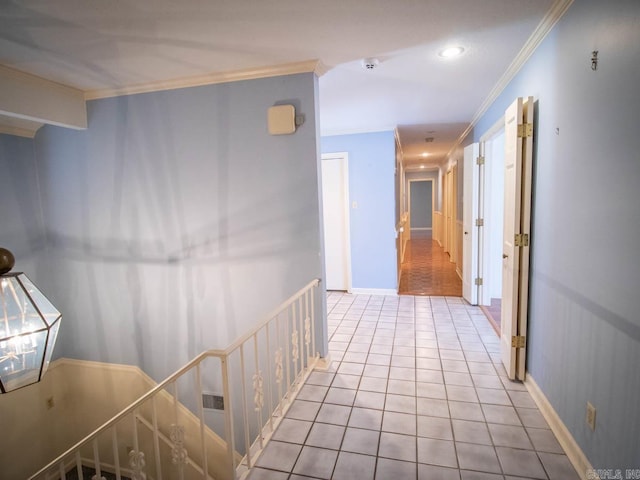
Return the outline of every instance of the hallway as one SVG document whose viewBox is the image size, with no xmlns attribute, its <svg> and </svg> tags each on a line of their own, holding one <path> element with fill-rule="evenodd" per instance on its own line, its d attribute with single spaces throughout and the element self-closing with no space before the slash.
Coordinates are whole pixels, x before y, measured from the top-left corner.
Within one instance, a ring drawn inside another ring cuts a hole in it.
<svg viewBox="0 0 640 480">
<path fill-rule="evenodd" d="M 456 271 L 455 264 L 450 262 L 450 258 L 432 237 L 430 231 L 416 232 L 412 230 L 411 239 L 407 241 L 407 246 L 401 268 L 401 273 L 399 289 L 399 295 L 420 295 L 453 296 L 460 297 L 462 293 L 462 282 Z"/>
<path fill-rule="evenodd" d="M 311 375 L 249 476 L 253 480 L 352 479 L 365 480 L 413 479 L 426 480 L 575 480 L 579 478 L 531 397 L 521 383 L 509 381 L 500 362 L 498 337 L 479 308 L 467 305 L 461 298 L 446 297 L 349 295 L 335 292 L 327 296 L 329 345 L 332 363 L 328 371 L 315 371 Z"/>
</svg>

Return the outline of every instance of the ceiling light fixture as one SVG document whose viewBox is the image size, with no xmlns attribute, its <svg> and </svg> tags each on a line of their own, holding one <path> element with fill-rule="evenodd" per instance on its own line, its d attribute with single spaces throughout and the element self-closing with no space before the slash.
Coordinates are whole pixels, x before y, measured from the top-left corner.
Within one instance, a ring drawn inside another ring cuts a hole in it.
<svg viewBox="0 0 640 480">
<path fill-rule="evenodd" d="M 440 51 L 438 55 L 443 58 L 451 58 L 459 56 L 464 52 L 464 48 L 460 46 L 451 46 L 453 47 L 448 47 Z"/>
<path fill-rule="evenodd" d="M 425 158 L 429 156 L 429 153 L 428 152 L 424 152 L 420 155 Z"/>
<path fill-rule="evenodd" d="M 420 165 L 420 168 L 423 169 L 425 168 L 425 165 Z"/>
<path fill-rule="evenodd" d="M 57 310 L 23 273 L 10 273 L 16 261 L 14 255 L 4 248 L 0 248 L 0 393 L 5 393 L 40 381 L 48 369 L 61 320 L 61 314 Z"/>
</svg>

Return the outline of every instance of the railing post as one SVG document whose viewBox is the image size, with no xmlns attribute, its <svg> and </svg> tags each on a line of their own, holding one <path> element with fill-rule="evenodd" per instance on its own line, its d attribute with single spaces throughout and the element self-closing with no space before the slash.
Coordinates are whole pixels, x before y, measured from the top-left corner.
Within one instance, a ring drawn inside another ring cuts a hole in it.
<svg viewBox="0 0 640 480">
<path fill-rule="evenodd" d="M 118 448 L 117 427 L 114 425 L 112 428 L 112 447 L 114 458 L 114 465 L 116 480 L 121 480 L 120 462 Z M 82 480 L 82 477 L 79 479 Z"/>
<path fill-rule="evenodd" d="M 198 407 L 200 426 L 200 430 L 202 454 L 202 467 L 205 480 L 208 478 L 208 463 L 205 432 L 204 413 L 202 398 L 202 385 L 200 363 L 198 363 L 194 370 L 196 378 L 196 399 Z"/>
<path fill-rule="evenodd" d="M 227 451 L 230 469 L 231 469 L 231 478 L 235 480 L 237 476 L 234 454 L 235 448 L 235 441 L 234 428 L 232 418 L 232 404 L 229 383 L 229 377 L 228 356 L 225 356 L 220 359 L 222 376 L 224 405 L 225 427 L 225 438 L 227 445 Z"/>
</svg>

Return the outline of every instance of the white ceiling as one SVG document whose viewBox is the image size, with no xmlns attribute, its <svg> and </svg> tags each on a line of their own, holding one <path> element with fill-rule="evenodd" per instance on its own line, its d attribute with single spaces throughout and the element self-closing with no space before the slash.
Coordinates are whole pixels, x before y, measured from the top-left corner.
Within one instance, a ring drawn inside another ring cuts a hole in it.
<svg viewBox="0 0 640 480">
<path fill-rule="evenodd" d="M 424 163 L 421 152 L 429 152 L 428 163 L 440 162 L 553 5 L 555 0 L 307 0 L 114 0 L 110 1 L 60 0 L 0 1 L 0 64 L 86 91 L 128 87 L 184 78 L 320 59 L 330 70 L 320 78 L 320 115 L 322 134 L 337 134 L 398 128 L 406 163 Z M 465 53 L 457 59 L 442 59 L 437 54 L 444 46 L 453 44 L 465 47 Z M 377 57 L 381 64 L 370 72 L 360 65 L 364 57 Z M 427 144 L 424 137 L 434 137 L 434 142 Z"/>
</svg>

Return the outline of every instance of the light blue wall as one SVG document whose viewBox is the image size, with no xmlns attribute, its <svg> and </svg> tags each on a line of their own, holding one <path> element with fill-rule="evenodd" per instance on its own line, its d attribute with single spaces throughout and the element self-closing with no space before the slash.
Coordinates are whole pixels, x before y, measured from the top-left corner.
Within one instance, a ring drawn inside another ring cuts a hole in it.
<svg viewBox="0 0 640 480">
<path fill-rule="evenodd" d="M 32 139 L 0 134 L 0 247 L 9 249 L 16 258 L 15 272 L 22 271 L 38 286 L 38 271 L 40 264 L 39 260 L 45 252 L 46 239 L 44 225 L 42 218 L 41 202 L 36 164 L 34 154 L 34 143 Z"/>
<path fill-rule="evenodd" d="M 58 356 L 138 365 L 159 380 L 205 349 L 225 347 L 295 291 L 322 274 L 318 192 L 315 94 L 318 82 L 313 74 L 296 75 L 99 100 L 88 102 L 89 129 L 82 132 L 47 126 L 37 133 L 35 144 L 44 202 L 44 213 L 51 249 L 47 287 L 53 290 L 52 299 L 65 316 L 59 339 Z M 307 120 L 294 135 L 272 136 L 267 133 L 267 107 L 284 100 L 293 104 Z M 320 294 L 316 304 L 321 314 L 324 298 Z"/>
<path fill-rule="evenodd" d="M 350 227 L 352 272 L 352 288 L 381 289 L 397 289 L 397 266 L 395 240 L 395 195 L 394 191 L 395 157 L 395 140 L 393 131 L 383 132 L 321 137 L 321 153 L 349 152 L 349 187 L 350 203 L 357 202 L 357 208 L 350 209 Z"/>
<path fill-rule="evenodd" d="M 592 463 L 597 468 L 640 468 L 640 249 L 640 138 L 637 119 L 640 108 L 640 3 L 636 0 L 576 0 L 549 36 L 479 122 L 475 130 L 476 141 L 498 119 L 515 97 L 533 95 L 536 103 L 533 220 L 531 246 L 531 273 L 527 368 Z M 597 408 L 597 426 L 593 433 L 584 422 L 587 400 Z M 599 50 L 599 70 L 591 71 L 591 50 Z"/>
</svg>

